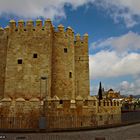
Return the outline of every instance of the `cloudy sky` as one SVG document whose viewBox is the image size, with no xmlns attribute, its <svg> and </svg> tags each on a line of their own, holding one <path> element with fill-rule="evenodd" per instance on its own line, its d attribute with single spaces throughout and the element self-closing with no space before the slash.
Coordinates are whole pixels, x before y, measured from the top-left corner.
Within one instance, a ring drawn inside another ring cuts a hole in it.
<svg viewBox="0 0 140 140">
<path fill-rule="evenodd" d="M 90 65 L 90 94 L 97 94 L 98 85 L 99 81 L 102 81 L 103 85 L 106 90 L 112 88 L 118 91 L 121 91 L 122 94 L 140 94 L 140 0 L 0 0 L 0 26 L 5 27 L 8 23 L 11 18 L 16 20 L 22 19 L 26 20 L 30 19 L 34 19 L 34 20 L 39 18 L 43 19 L 50 18 L 53 20 L 53 24 L 56 26 L 62 23 L 65 27 L 70 26 L 74 29 L 75 33 L 79 33 L 82 35 L 87 32 L 89 35 L 89 49 L 90 57 L 89 55 Z"/>
</svg>

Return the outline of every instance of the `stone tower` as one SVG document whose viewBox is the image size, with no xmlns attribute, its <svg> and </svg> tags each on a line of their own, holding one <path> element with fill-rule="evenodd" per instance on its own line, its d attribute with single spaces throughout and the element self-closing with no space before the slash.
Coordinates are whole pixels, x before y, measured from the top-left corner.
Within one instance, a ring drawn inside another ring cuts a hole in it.
<svg viewBox="0 0 140 140">
<path fill-rule="evenodd" d="M 76 35 L 75 44 L 75 76 L 76 92 L 76 96 L 80 95 L 81 96 L 85 98 L 86 97 L 89 95 L 89 65 L 88 48 L 88 34 L 85 34 L 82 39 L 79 34 Z"/>
<path fill-rule="evenodd" d="M 46 93 L 50 94 L 51 84 L 51 69 L 52 63 L 51 65 L 52 49 L 52 30 L 51 23 L 48 19 L 45 23 L 44 28 L 42 25 L 42 21 L 38 20 L 36 22 L 36 26 L 34 26 L 34 22 L 31 20 L 26 22 L 26 26 L 24 22 L 25 21 L 20 20 L 17 27 L 15 21 L 11 20 L 10 23 L 9 31 L 8 35 L 7 54 L 6 62 L 5 83 L 5 88 L 4 92 L 5 96 L 9 96 L 17 98 L 18 97 L 22 97 L 26 98 L 37 97 L 42 98 L 46 96 Z"/>
<path fill-rule="evenodd" d="M 86 34 L 81 38 L 79 34 L 74 37 L 74 33 L 72 28 L 68 27 L 65 31 L 63 25 L 59 25 L 55 31 L 54 27 L 49 19 L 44 22 L 44 23 L 40 20 L 36 20 L 36 22 L 30 20 L 25 23 L 23 20 L 18 21 L 18 24 L 13 20 L 10 21 L 9 26 L 4 29 L 0 28 L 0 73 L 1 71 L 0 80 L 0 96 L 5 97 L 9 96 L 12 98 L 17 98 L 22 97 L 26 99 L 29 99 L 34 97 L 42 99 L 46 97 L 51 97 L 58 96 L 61 100 L 65 96 L 69 97 L 69 99 L 74 99 L 78 96 L 82 96 L 84 98 L 89 95 L 89 70 L 88 47 L 88 35 Z"/>
<path fill-rule="evenodd" d="M 53 54 L 52 65 L 52 96 L 56 95 L 62 98 L 66 95 L 69 97 L 74 99 L 75 97 L 75 63 L 74 40 L 74 34 L 71 28 L 69 27 L 68 27 L 65 32 L 63 25 L 59 25 L 58 27 L 58 31 L 54 33 L 54 40 L 53 51 L 52 56 Z"/>
</svg>

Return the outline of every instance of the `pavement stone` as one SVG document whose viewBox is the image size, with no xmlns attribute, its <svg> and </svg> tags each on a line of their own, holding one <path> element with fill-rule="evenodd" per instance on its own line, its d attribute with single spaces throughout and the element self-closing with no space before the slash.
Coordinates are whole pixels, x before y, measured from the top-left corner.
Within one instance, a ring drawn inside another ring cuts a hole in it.
<svg viewBox="0 0 140 140">
<path fill-rule="evenodd" d="M 106 140 L 140 140 L 140 124 L 136 124 L 134 125 L 125 126 L 121 127 L 113 128 L 98 130 L 81 131 L 77 132 L 70 132 L 46 133 L 0 133 L 0 140 L 103 140 L 104 137 L 105 139 Z"/>
</svg>

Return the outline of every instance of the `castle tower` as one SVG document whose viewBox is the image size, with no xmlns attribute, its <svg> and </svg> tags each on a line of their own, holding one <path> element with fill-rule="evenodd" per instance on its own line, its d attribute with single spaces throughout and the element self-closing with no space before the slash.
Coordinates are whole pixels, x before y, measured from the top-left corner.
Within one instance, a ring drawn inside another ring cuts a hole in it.
<svg viewBox="0 0 140 140">
<path fill-rule="evenodd" d="M 59 25 L 58 27 L 58 31 L 54 33 L 54 40 L 52 58 L 53 58 L 52 61 L 52 97 L 56 95 L 61 99 L 65 96 L 63 95 L 67 95 L 67 97 L 75 99 L 75 65 L 74 56 L 75 52 L 74 47 L 74 35 L 72 30 L 69 26 L 65 32 L 63 25 Z"/>
<path fill-rule="evenodd" d="M 75 41 L 75 76 L 76 92 L 76 96 L 80 95 L 81 96 L 84 98 L 86 98 L 89 94 L 89 65 L 88 48 L 88 34 L 85 34 L 82 39 L 80 36 L 80 34 L 77 34 L 75 38 L 76 38 Z"/>
<path fill-rule="evenodd" d="M 7 52 L 6 67 L 5 88 L 5 96 L 9 96 L 13 98 L 16 98 L 21 97 L 29 99 L 35 97 L 41 98 L 41 99 L 46 96 L 46 94 L 50 95 L 51 83 L 51 70 L 52 48 L 52 26 L 50 21 L 46 21 L 45 26 L 42 25 L 42 21 L 41 20 L 37 20 L 35 24 L 32 20 L 27 21 L 25 26 L 23 19 L 19 21 L 17 27 L 15 21 L 11 20 L 10 23 L 10 27 L 8 37 Z"/>
<path fill-rule="evenodd" d="M 17 23 L 13 20 L 10 21 L 9 26 L 4 29 L 0 28 L 0 57 L 1 55 L 0 64 L 0 70 L 1 74 L 0 81 L 0 97 L 6 96 L 13 98 L 22 98 L 26 99 L 37 98 L 43 99 L 44 98 L 57 96 L 62 99 L 66 96 L 70 99 L 75 100 L 77 96 L 81 96 L 84 100 L 89 94 L 89 70 L 88 47 L 88 34 L 86 34 L 81 38 L 79 34 L 74 38 L 74 34 L 73 29 L 69 26 L 65 31 L 63 25 L 58 26 L 57 30 L 55 30 L 49 18 L 44 23 L 39 19 L 35 21 L 29 20 L 26 22 L 20 19 Z"/>
</svg>

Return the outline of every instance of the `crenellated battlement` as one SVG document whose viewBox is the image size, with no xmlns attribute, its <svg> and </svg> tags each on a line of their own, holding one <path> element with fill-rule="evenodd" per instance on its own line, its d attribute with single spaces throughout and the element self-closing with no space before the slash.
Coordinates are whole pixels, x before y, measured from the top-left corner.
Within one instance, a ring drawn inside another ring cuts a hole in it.
<svg viewBox="0 0 140 140">
<path fill-rule="evenodd" d="M 49 30 L 49 29 L 53 30 L 53 26 L 50 19 L 47 19 L 44 23 L 43 25 L 43 21 L 39 19 L 35 20 L 37 21 L 30 20 L 24 21 L 25 20 L 20 20 L 17 22 L 14 20 L 10 20 L 9 25 L 9 33 L 11 34 L 21 32 L 19 33 L 24 32 L 33 32 L 38 31 L 36 32 L 41 31 Z"/>
<path fill-rule="evenodd" d="M 111 110 L 112 112 L 112 110 L 116 111 L 112 113 L 117 114 L 121 107 L 121 104 L 122 103 L 113 101 L 113 102 L 105 100 L 102 100 L 99 106 L 99 102 L 98 99 L 94 96 L 89 96 L 85 99 L 79 96 L 77 96 L 75 100 L 67 99 L 69 98 L 64 99 L 60 99 L 56 96 L 52 97 L 50 97 L 46 100 L 43 101 L 37 98 L 32 98 L 29 100 L 25 100 L 25 99 L 20 97 L 15 99 L 12 99 L 8 97 L 6 97 L 1 100 L 0 101 L 0 111 L 1 115 L 6 116 L 13 116 L 11 115 L 17 116 L 21 113 L 24 117 L 25 114 L 30 114 L 32 111 L 37 112 L 38 112 L 38 116 L 43 107 L 44 108 L 45 108 L 47 112 L 44 112 L 50 115 L 55 115 L 57 111 L 59 115 L 59 111 L 60 112 L 65 114 L 65 110 L 69 110 L 70 112 L 74 110 L 78 113 L 80 110 L 87 115 L 86 112 L 87 110 L 91 110 L 93 112 L 97 114 L 100 113 L 112 114 Z M 99 111 L 102 110 L 102 112 Z M 3 107 L 3 110 L 1 110 L 2 109 Z M 88 113 L 89 115 L 89 112 Z"/>
<path fill-rule="evenodd" d="M 50 19 L 48 19 L 43 22 L 42 20 L 38 19 L 36 21 L 30 20 L 25 21 L 21 19 L 16 22 L 15 20 L 10 20 L 9 22 L 9 26 L 7 26 L 3 29 L 1 26 L 0 30 L 0 34 L 1 36 L 4 32 L 8 34 L 10 33 L 10 34 L 31 32 L 34 33 L 32 32 L 37 32 L 37 33 L 50 30 L 55 33 L 58 33 L 60 38 L 62 36 L 64 37 L 65 36 L 74 38 L 75 42 L 75 43 L 79 43 L 82 42 L 80 43 L 88 42 L 88 35 L 87 33 L 82 36 L 79 35 L 81 34 L 76 34 L 74 37 L 74 32 L 72 28 L 71 27 L 67 27 L 66 30 L 62 24 L 58 25 L 56 29 L 55 28 Z"/>
<path fill-rule="evenodd" d="M 95 107 L 95 106 L 106 107 L 117 107 L 121 106 L 121 102 L 120 101 L 116 101 L 106 100 L 105 99 L 100 101 L 99 103 L 99 100 L 94 96 L 89 96 L 85 99 L 84 99 L 80 96 L 78 95 L 75 100 L 72 100 L 68 98 L 59 99 L 59 97 L 55 96 L 51 98 L 50 96 L 49 98 L 45 100 L 41 100 L 38 98 L 32 98 L 28 100 L 25 99 L 21 97 L 14 99 L 9 98 L 11 97 L 6 97 L 0 100 L 1 106 L 9 106 L 13 103 L 11 102 L 15 102 L 15 105 L 20 103 L 22 104 L 23 102 L 25 106 L 25 102 L 26 104 L 27 102 L 31 104 L 38 105 L 38 106 L 42 104 L 43 106 L 42 102 L 47 102 L 51 104 L 54 103 L 58 103 L 55 105 L 62 105 L 60 106 L 64 107 L 65 102 L 69 104 L 73 104 L 77 105 Z"/>
<path fill-rule="evenodd" d="M 58 25 L 57 29 L 58 27 L 58 32 L 63 33 L 64 33 L 64 26 L 62 24 Z"/>
<path fill-rule="evenodd" d="M 10 27 L 8 26 L 7 25 L 4 29 L 7 34 L 9 33 L 9 31 Z"/>
<path fill-rule="evenodd" d="M 78 33 L 77 35 L 76 33 L 75 40 L 75 44 L 84 43 L 88 43 L 88 34 L 87 33 L 82 36 Z"/>
<path fill-rule="evenodd" d="M 19 30 L 28 31 L 33 30 L 31 31 L 39 30 L 43 30 L 48 29 L 53 27 L 53 26 L 50 19 L 45 20 L 44 24 L 43 25 L 43 21 L 39 19 L 35 20 L 37 21 L 30 20 L 24 21 L 25 20 L 20 20 L 17 22 L 14 20 L 10 20 L 9 25 L 11 31 L 18 31 Z"/>
<path fill-rule="evenodd" d="M 0 33 L 1 41 L 5 41 L 3 40 L 7 39 L 7 35 L 9 32 L 9 26 L 7 26 L 4 28 L 0 27 Z"/>
<path fill-rule="evenodd" d="M 4 34 L 4 30 L 1 26 L 0 28 L 0 35 L 3 35 Z"/>
</svg>

